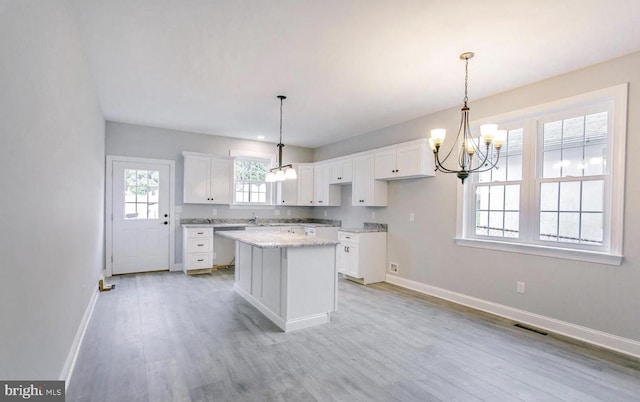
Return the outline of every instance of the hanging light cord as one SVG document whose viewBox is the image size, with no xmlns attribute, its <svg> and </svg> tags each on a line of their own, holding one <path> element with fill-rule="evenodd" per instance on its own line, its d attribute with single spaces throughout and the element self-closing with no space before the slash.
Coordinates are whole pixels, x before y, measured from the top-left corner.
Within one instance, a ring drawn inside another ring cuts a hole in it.
<svg viewBox="0 0 640 402">
<path fill-rule="evenodd" d="M 283 114 L 283 104 L 284 96 L 280 96 L 281 105 L 280 106 L 280 130 L 279 135 L 280 133 L 280 139 L 279 143 L 282 144 L 282 132 Z"/>
</svg>

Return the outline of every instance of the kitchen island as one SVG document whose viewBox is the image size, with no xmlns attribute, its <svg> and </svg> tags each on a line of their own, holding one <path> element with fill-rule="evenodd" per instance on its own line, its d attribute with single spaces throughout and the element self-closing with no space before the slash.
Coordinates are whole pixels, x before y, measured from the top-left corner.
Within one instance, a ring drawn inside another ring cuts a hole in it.
<svg viewBox="0 0 640 402">
<path fill-rule="evenodd" d="M 235 279 L 234 290 L 285 332 L 296 330 L 330 322 L 330 312 L 337 310 L 337 272 L 335 266 L 336 247 L 337 241 L 291 233 L 276 231 L 229 231 L 218 234 L 235 241 Z"/>
</svg>

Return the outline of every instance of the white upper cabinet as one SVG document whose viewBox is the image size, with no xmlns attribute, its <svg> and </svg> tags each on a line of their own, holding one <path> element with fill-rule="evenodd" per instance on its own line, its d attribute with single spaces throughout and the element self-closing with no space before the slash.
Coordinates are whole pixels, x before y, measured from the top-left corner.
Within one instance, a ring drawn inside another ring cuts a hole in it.
<svg viewBox="0 0 640 402">
<path fill-rule="evenodd" d="M 298 183 L 297 193 L 298 195 L 298 205 L 303 206 L 310 206 L 314 205 L 314 165 L 310 163 L 306 164 L 299 164 L 297 169 Z"/>
<path fill-rule="evenodd" d="M 314 168 L 313 164 L 307 163 L 293 165 L 297 173 L 297 180 L 287 180 L 277 183 L 277 195 L 276 204 L 287 206 L 313 206 L 314 196 Z"/>
<path fill-rule="evenodd" d="M 353 206 L 387 206 L 387 182 L 374 179 L 374 154 L 366 154 L 361 156 L 354 158 L 353 163 L 352 203 Z"/>
<path fill-rule="evenodd" d="M 350 184 L 352 181 L 353 161 L 352 158 L 343 158 L 339 159 L 330 161 L 330 175 L 329 184 Z"/>
<path fill-rule="evenodd" d="M 294 180 L 286 180 L 282 182 L 277 182 L 277 188 L 276 205 L 289 206 L 293 206 L 298 205 L 298 179 Z M 297 171 L 297 166 L 294 165 Z"/>
<path fill-rule="evenodd" d="M 217 157 L 193 153 L 183 152 L 184 160 L 184 183 L 183 203 L 189 203 L 212 204 L 231 204 L 231 188 L 233 168 L 233 163 L 231 158 Z"/>
<path fill-rule="evenodd" d="M 338 186 L 330 184 L 331 171 L 331 167 L 330 163 L 318 163 L 314 165 L 314 206 L 341 206 L 341 188 Z"/>
<path fill-rule="evenodd" d="M 418 140 L 399 144 L 392 146 L 379 149 L 375 151 L 375 178 L 385 180 L 434 176 L 434 163 L 433 154 L 429 147 L 426 139 Z"/>
</svg>

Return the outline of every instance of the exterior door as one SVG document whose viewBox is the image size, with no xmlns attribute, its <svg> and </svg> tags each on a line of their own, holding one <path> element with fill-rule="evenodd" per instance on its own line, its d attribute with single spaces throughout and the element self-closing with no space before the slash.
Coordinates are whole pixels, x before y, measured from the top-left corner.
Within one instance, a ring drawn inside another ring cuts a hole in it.
<svg viewBox="0 0 640 402">
<path fill-rule="evenodd" d="M 170 164 L 123 161 L 112 161 L 112 185 L 111 189 L 112 213 L 112 274 L 120 274 L 164 270 L 170 269 L 170 228 L 172 227 L 170 213 Z"/>
</svg>

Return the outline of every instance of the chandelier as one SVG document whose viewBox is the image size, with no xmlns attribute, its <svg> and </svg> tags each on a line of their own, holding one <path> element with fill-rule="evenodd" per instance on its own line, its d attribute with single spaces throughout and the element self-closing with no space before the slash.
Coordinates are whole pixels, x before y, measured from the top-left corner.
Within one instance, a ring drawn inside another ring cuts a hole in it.
<svg viewBox="0 0 640 402">
<path fill-rule="evenodd" d="M 435 156 L 435 170 L 445 173 L 455 173 L 462 183 L 472 173 L 484 172 L 497 167 L 501 148 L 506 138 L 506 130 L 498 130 L 498 124 L 485 124 L 480 126 L 480 134 L 477 138 L 473 138 L 469 125 L 468 88 L 468 67 L 469 59 L 475 55 L 471 52 L 466 52 L 460 55 L 460 59 L 465 60 L 465 78 L 464 103 L 461 112 L 461 120 L 455 143 L 441 160 L 441 147 L 446 134 L 446 129 L 433 129 L 429 139 L 429 143 Z M 456 148 L 458 149 L 457 158 L 457 166 L 446 167 L 445 164 Z"/>
<path fill-rule="evenodd" d="M 286 97 L 287 96 L 281 95 L 276 96 L 280 99 L 280 139 L 277 145 L 278 149 L 278 163 L 277 167 L 270 169 L 265 178 L 265 182 L 272 182 L 289 180 L 293 180 L 297 179 L 297 174 L 295 170 L 291 164 L 283 165 L 282 159 L 282 148 L 285 146 L 282 142 L 282 118 L 283 102 Z"/>
</svg>

